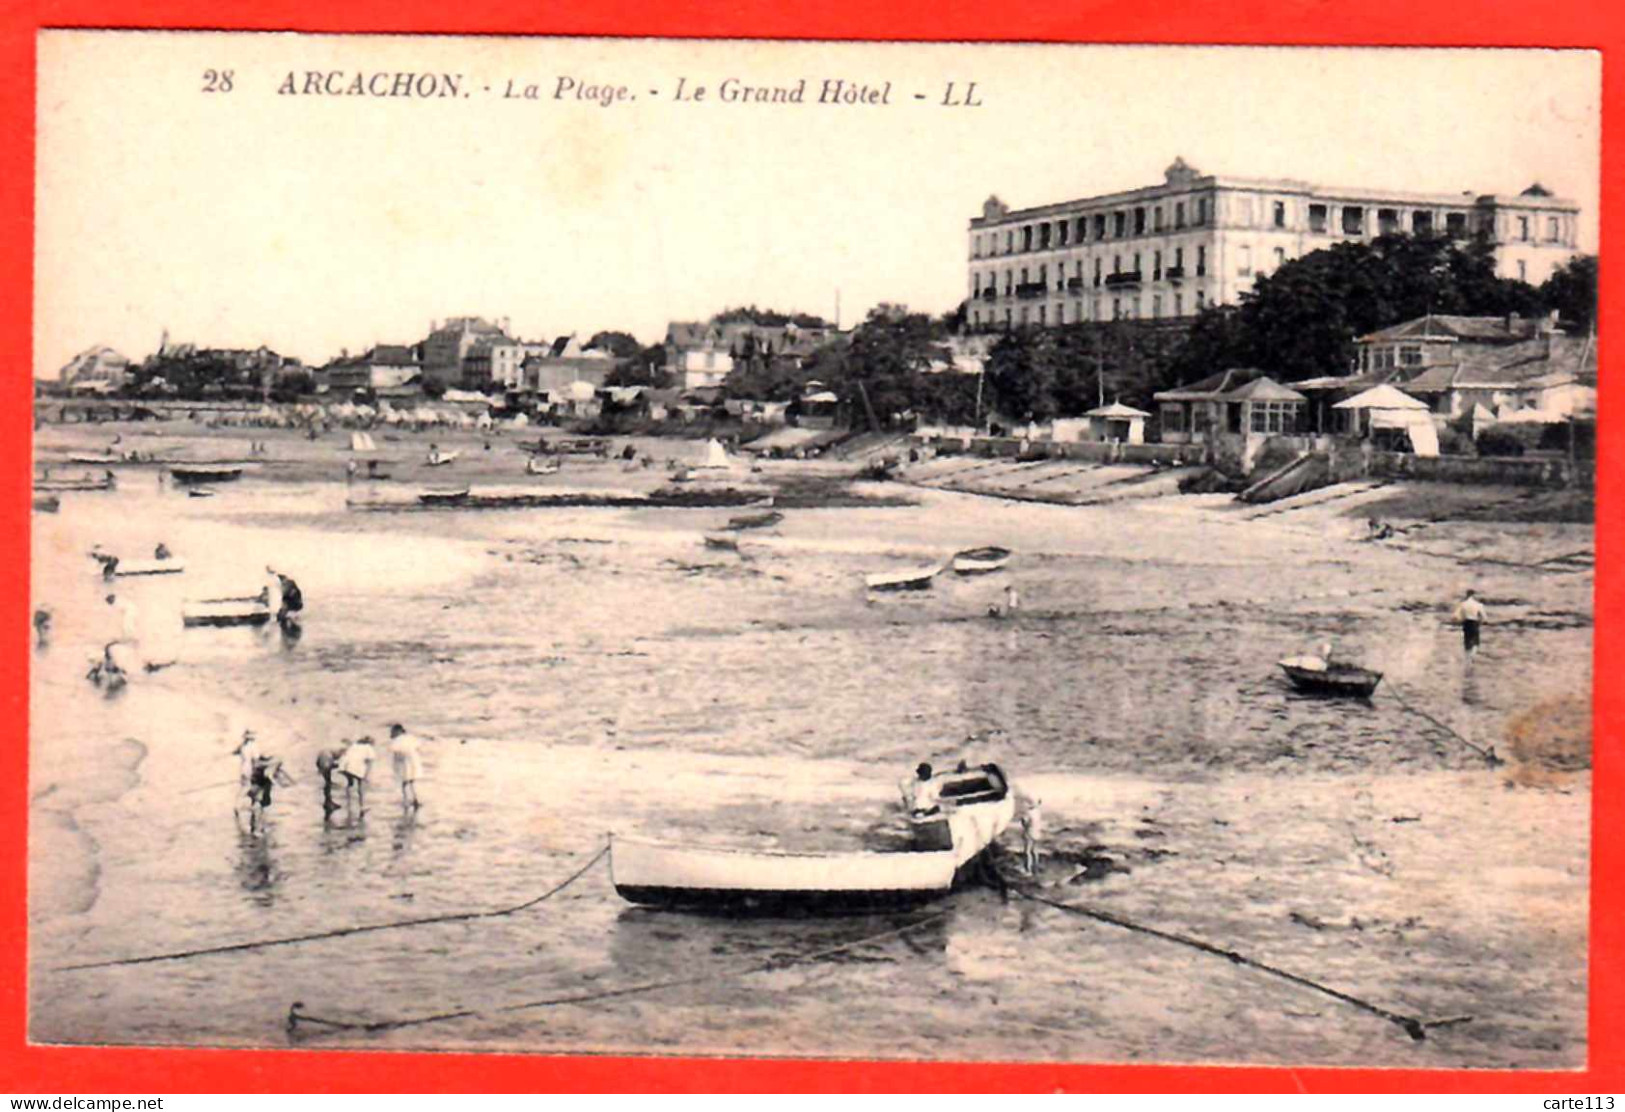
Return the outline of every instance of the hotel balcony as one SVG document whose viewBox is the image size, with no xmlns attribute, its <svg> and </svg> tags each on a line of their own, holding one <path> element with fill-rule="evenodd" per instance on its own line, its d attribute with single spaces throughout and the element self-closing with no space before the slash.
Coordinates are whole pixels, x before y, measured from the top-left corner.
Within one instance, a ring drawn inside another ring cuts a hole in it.
<svg viewBox="0 0 1625 1112">
<path fill-rule="evenodd" d="M 1015 294 L 1018 299 L 1027 300 L 1042 298 L 1048 291 L 1045 283 L 1019 283 L 1015 288 Z"/>
<path fill-rule="evenodd" d="M 1081 277 L 1074 277 L 1067 280 L 1066 287 L 1068 291 L 1077 292 L 1083 290 L 1085 286 L 1085 280 Z"/>
<path fill-rule="evenodd" d="M 991 302 L 997 300 L 997 288 L 991 286 L 982 290 L 978 296 L 983 300 Z"/>
<path fill-rule="evenodd" d="M 1171 266 L 1164 269 L 1163 276 L 1168 282 L 1178 282 L 1184 279 L 1185 275 L 1185 268 L 1182 266 Z"/>
<path fill-rule="evenodd" d="M 1141 284 L 1142 278 L 1141 272 L 1137 271 L 1116 272 L 1105 277 L 1105 285 L 1110 288 L 1137 286 Z"/>
</svg>

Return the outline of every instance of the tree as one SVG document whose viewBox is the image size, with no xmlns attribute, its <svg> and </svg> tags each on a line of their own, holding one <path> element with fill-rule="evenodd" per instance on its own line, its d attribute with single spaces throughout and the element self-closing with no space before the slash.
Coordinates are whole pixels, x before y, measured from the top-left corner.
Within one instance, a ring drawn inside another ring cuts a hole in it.
<svg viewBox="0 0 1625 1112">
<path fill-rule="evenodd" d="M 425 397 L 430 400 L 437 400 L 443 397 L 447 390 L 447 385 L 438 379 L 430 377 L 422 377 L 419 383 L 421 389 Z"/>
<path fill-rule="evenodd" d="M 643 349 L 637 339 L 628 333 L 619 331 L 601 331 L 594 334 L 585 346 L 586 349 L 605 350 L 618 359 L 625 359 L 636 355 Z"/>
<path fill-rule="evenodd" d="M 1583 255 L 1576 257 L 1555 271 L 1539 289 L 1540 300 L 1546 309 L 1558 311 L 1560 324 L 1572 333 L 1585 333 L 1594 326 L 1597 302 L 1597 256 Z"/>
<path fill-rule="evenodd" d="M 270 395 L 272 400 L 281 403 L 294 403 L 302 397 L 314 394 L 316 385 L 314 376 L 307 371 L 300 369 L 280 375 L 271 388 Z"/>
<path fill-rule="evenodd" d="M 647 386 L 657 389 L 663 389 L 671 386 L 673 376 L 666 367 L 667 353 L 663 345 L 655 344 L 640 349 L 630 356 L 620 359 L 606 378 L 606 386 Z"/>
</svg>

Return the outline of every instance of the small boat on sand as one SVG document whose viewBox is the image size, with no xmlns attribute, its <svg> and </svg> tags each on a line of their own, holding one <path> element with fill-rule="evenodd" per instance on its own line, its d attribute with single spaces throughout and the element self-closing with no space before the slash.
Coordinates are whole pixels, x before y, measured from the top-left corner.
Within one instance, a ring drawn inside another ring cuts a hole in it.
<svg viewBox="0 0 1625 1112">
<path fill-rule="evenodd" d="M 526 473 L 532 475 L 549 475 L 558 473 L 561 469 L 560 463 L 556 460 L 544 460 L 537 456 L 532 456 L 526 463 Z"/>
<path fill-rule="evenodd" d="M 32 500 L 32 509 L 37 512 L 54 513 L 58 512 L 60 505 L 60 500 L 55 494 L 35 495 Z"/>
<path fill-rule="evenodd" d="M 451 465 L 459 457 L 460 453 L 456 451 L 447 452 L 433 451 L 426 458 L 426 465 L 432 467 Z"/>
<path fill-rule="evenodd" d="M 1383 678 L 1383 673 L 1353 665 L 1327 661 L 1319 656 L 1300 656 L 1283 659 L 1277 663 L 1296 689 L 1305 693 L 1326 696 L 1369 698 Z"/>
<path fill-rule="evenodd" d="M 99 478 L 87 476 L 52 478 L 36 478 L 31 486 L 36 493 L 107 491 L 116 489 L 116 480 L 110 473 Z"/>
<path fill-rule="evenodd" d="M 240 466 L 171 465 L 169 469 L 171 476 L 176 483 L 186 485 L 235 481 L 241 477 L 244 469 Z"/>
<path fill-rule="evenodd" d="M 186 563 L 182 560 L 173 558 L 144 560 L 120 560 L 114 567 L 114 576 L 119 577 L 148 576 L 179 574 L 185 571 Z"/>
<path fill-rule="evenodd" d="M 942 569 L 938 564 L 930 566 L 896 571 L 865 574 L 865 583 L 868 590 L 882 591 L 926 590 L 930 588 L 935 577 Z"/>
<path fill-rule="evenodd" d="M 740 530 L 770 527 L 779 523 L 784 519 L 783 513 L 776 510 L 767 510 L 761 512 L 739 515 L 730 518 L 726 527 L 732 530 Z"/>
<path fill-rule="evenodd" d="M 212 488 L 204 487 L 193 487 L 187 491 L 189 497 L 194 498 L 207 498 L 214 497 L 216 492 Z"/>
<path fill-rule="evenodd" d="M 257 597 L 244 597 L 190 601 L 183 604 L 182 617 L 184 627 L 207 627 L 260 626 L 269 623 L 273 612 L 268 604 Z"/>
<path fill-rule="evenodd" d="M 928 814 L 909 817 L 915 849 L 898 852 L 797 853 L 693 846 L 631 838 L 612 838 L 610 860 L 612 882 L 621 897 L 635 903 L 691 910 L 767 914 L 812 913 L 850 913 L 915 906 L 943 896 L 970 875 L 972 863 L 1010 823 L 1015 801 L 1002 771 L 993 764 L 978 769 L 943 775 L 938 809 Z"/>
<path fill-rule="evenodd" d="M 703 537 L 706 548 L 735 551 L 739 551 L 739 540 L 735 537 L 716 534 L 708 534 Z"/>
<path fill-rule="evenodd" d="M 1001 570 L 1005 567 L 1013 554 L 1010 549 L 994 546 L 963 550 L 955 554 L 952 560 L 952 567 L 955 573 L 961 575 L 987 574 Z"/>
<path fill-rule="evenodd" d="M 438 490 L 424 490 L 419 492 L 418 497 L 419 501 L 426 505 L 454 505 L 464 501 L 470 496 L 470 488 L 466 487 Z"/>
</svg>

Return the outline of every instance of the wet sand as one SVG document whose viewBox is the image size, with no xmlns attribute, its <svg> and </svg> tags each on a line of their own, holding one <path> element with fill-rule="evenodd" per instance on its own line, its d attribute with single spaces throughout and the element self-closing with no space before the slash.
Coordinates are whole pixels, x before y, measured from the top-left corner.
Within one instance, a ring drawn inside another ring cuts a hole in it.
<svg viewBox="0 0 1625 1112">
<path fill-rule="evenodd" d="M 1358 541 L 1365 522 L 1327 506 L 1249 522 L 1209 495 L 1075 509 L 918 491 L 919 506 L 798 509 L 732 554 L 702 547 L 730 510 L 581 510 L 369 515 L 344 511 L 344 482 L 247 478 L 204 501 L 130 482 L 117 495 L 64 494 L 61 514 L 34 516 L 34 593 L 57 611 L 52 645 L 35 656 L 31 753 L 31 1037 L 42 1042 L 285 1046 L 284 1017 L 295 999 L 313 1014 L 373 1020 L 470 1007 L 481 1017 L 375 1034 L 337 1033 L 301 1045 L 839 1056 L 1571 1068 L 1585 1061 L 1591 574 L 1517 567 L 1590 545 L 1588 526 L 1497 526 L 1491 563 L 1475 527 L 1436 523 L 1398 547 Z M 617 833 L 801 849 L 880 847 L 895 837 L 895 783 L 917 759 L 956 759 L 968 734 L 1002 731 L 980 747 L 1046 803 L 1046 894 L 1202 938 L 1424 1020 L 1473 1016 L 1416 1044 L 1391 1023 L 1229 962 L 979 889 L 956 894 L 930 927 L 805 966 L 742 975 L 765 957 L 805 954 L 893 929 L 909 919 L 729 921 L 638 910 L 617 899 L 601 866 L 550 902 L 519 915 L 176 963 L 62 973 L 60 965 L 521 902 L 547 889 Z M 113 622 L 85 549 L 147 550 L 161 538 L 190 565 L 177 579 L 117 585 L 139 607 L 143 652 L 175 648 L 181 662 L 106 699 L 81 678 Z M 386 760 L 376 773 L 369 814 L 321 819 L 315 750 L 400 718 L 427 738 L 421 812 L 403 813 Z M 309 605 L 303 636 L 177 629 L 179 599 L 257 587 L 269 560 L 298 577 Z M 1370 705 L 1298 698 L 1277 675 L 1274 660 L 1326 640 L 1388 673 Z M 301 781 L 278 792 L 266 837 L 241 836 L 232 818 L 235 735 L 252 724 Z M 945 576 L 920 596 L 865 597 L 861 576 L 987 542 L 1018 550 L 1008 573 L 974 580 Z M 496 1009 L 543 998 L 700 973 L 715 983 L 503 1016 Z M 1445 617 L 1466 583 L 1485 595 L 1494 620 L 1470 669 Z M 1493 770 L 1389 689 L 1455 731 L 1510 758 Z M 1025 600 L 1018 620 L 985 616 L 1012 580 Z"/>
</svg>

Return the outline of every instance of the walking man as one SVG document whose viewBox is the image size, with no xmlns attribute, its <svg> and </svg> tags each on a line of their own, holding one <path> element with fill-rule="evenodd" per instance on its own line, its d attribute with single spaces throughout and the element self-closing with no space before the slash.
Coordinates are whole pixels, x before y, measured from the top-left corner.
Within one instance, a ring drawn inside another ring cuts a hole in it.
<svg viewBox="0 0 1625 1112">
<path fill-rule="evenodd" d="M 353 794 L 361 812 L 365 813 L 364 789 L 371 767 L 377 756 L 371 736 L 363 736 L 351 744 L 342 754 L 338 767 L 345 777 L 346 803 L 350 803 Z"/>
<path fill-rule="evenodd" d="M 338 746 L 324 749 L 319 752 L 315 762 L 317 770 L 322 778 L 324 815 L 329 815 L 339 807 L 333 799 L 334 776 L 340 772 L 340 766 L 344 755 L 351 744 L 350 739 L 344 738 Z"/>
<path fill-rule="evenodd" d="M 395 773 L 401 789 L 403 809 L 415 810 L 420 806 L 415 787 L 415 783 L 422 771 L 420 739 L 408 732 L 402 724 L 396 723 L 390 727 L 392 757 Z"/>
<path fill-rule="evenodd" d="M 1464 600 L 1455 608 L 1454 617 L 1461 623 L 1464 650 L 1470 660 L 1475 655 L 1480 645 L 1481 627 L 1487 617 L 1486 609 L 1478 600 L 1474 589 L 1466 589 Z"/>
</svg>

